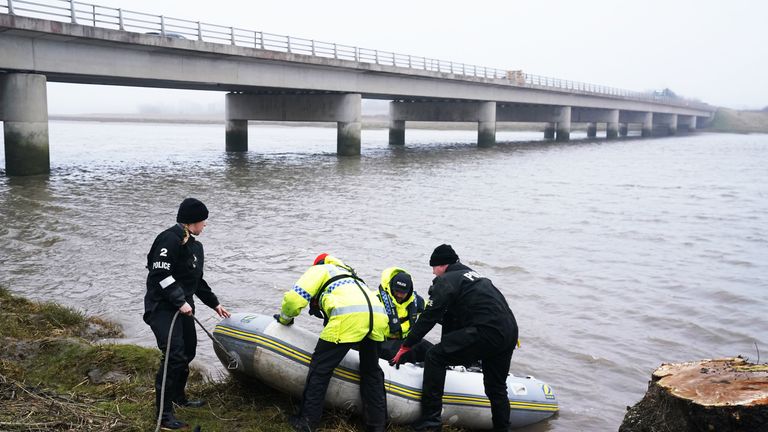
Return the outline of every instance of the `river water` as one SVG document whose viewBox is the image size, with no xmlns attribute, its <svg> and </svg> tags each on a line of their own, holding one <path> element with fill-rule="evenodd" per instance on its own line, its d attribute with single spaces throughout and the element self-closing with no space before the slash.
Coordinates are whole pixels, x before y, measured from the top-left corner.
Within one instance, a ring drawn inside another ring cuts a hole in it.
<svg viewBox="0 0 768 432">
<path fill-rule="evenodd" d="M 364 130 L 361 158 L 338 158 L 335 154 L 335 128 L 251 126 L 248 154 L 226 154 L 221 125 L 60 122 L 50 123 L 52 175 L 0 179 L 0 285 L 34 299 L 55 301 L 122 323 L 128 341 L 151 346 L 155 339 L 141 320 L 146 253 L 155 235 L 174 222 L 178 203 L 188 195 L 204 200 L 211 212 L 208 227 L 200 238 L 207 252 L 206 279 L 230 311 L 277 312 L 282 294 L 321 251 L 343 258 L 375 288 L 381 269 L 395 264 L 410 270 L 422 295 L 432 281 L 427 257 L 438 243 L 451 243 L 465 263 L 492 279 L 505 294 L 520 323 L 522 346 L 513 356 L 512 373 L 534 375 L 552 385 L 562 406 L 559 416 L 527 431 L 616 431 L 627 407 L 643 397 L 651 371 L 663 362 L 744 355 L 756 360 L 756 343 L 768 360 L 768 135 L 702 134 L 658 139 L 580 140 L 565 144 L 540 142 L 541 132 L 499 132 L 495 149 L 477 149 L 475 131 L 407 130 L 406 148 L 389 148 L 386 130 Z M 198 358 L 204 366 L 218 364 L 202 332 Z M 204 305 L 197 313 L 211 328 L 217 319 Z M 297 324 L 318 330 L 321 324 L 304 313 Z"/>
</svg>

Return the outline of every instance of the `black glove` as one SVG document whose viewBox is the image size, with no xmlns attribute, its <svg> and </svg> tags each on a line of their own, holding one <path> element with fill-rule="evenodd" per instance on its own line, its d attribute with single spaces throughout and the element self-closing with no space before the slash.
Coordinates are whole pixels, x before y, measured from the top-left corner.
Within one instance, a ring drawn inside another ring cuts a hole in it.
<svg viewBox="0 0 768 432">
<path fill-rule="evenodd" d="M 273 317 L 277 322 L 283 325 L 289 326 L 293 324 L 294 323 L 294 319 L 292 317 L 290 320 L 286 321 L 284 321 L 280 314 L 274 314 Z"/>
</svg>

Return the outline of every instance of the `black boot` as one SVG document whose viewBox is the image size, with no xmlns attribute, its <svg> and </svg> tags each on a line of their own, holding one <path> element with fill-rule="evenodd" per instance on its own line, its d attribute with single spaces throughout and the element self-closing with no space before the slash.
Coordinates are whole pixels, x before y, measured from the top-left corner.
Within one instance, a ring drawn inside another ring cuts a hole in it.
<svg viewBox="0 0 768 432">
<path fill-rule="evenodd" d="M 164 414 L 161 420 L 161 430 L 189 430 L 189 425 L 181 420 L 176 419 L 172 413 L 167 413 L 169 414 Z"/>
<path fill-rule="evenodd" d="M 314 432 L 315 428 L 311 426 L 307 418 L 299 415 L 290 415 L 288 418 L 288 422 L 294 431 L 299 432 Z"/>
</svg>

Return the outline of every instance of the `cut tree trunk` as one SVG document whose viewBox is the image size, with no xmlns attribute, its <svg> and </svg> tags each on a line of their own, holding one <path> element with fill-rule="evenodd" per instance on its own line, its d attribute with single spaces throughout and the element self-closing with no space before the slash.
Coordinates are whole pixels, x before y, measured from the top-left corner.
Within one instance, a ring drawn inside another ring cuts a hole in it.
<svg viewBox="0 0 768 432">
<path fill-rule="evenodd" d="M 663 364 L 654 372 L 647 393 L 640 402 L 629 409 L 618 432 L 700 432 L 768 432 L 768 365 L 747 363 L 742 357 L 681 363 Z"/>
</svg>

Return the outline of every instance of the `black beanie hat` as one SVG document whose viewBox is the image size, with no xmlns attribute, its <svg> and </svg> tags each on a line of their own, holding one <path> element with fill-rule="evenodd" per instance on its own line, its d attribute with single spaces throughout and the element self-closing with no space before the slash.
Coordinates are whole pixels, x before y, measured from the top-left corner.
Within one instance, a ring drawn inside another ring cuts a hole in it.
<svg viewBox="0 0 768 432">
<path fill-rule="evenodd" d="M 446 244 L 442 244 L 435 248 L 430 258 L 429 265 L 433 267 L 448 264 L 453 264 L 459 260 L 458 256 L 450 245 Z"/>
<path fill-rule="evenodd" d="M 194 198 L 187 198 L 182 201 L 179 207 L 176 219 L 178 223 L 187 224 L 195 223 L 206 220 L 209 214 L 207 207 L 200 201 Z"/>
<path fill-rule="evenodd" d="M 393 294 L 396 292 L 406 293 L 410 293 L 413 289 L 413 282 L 411 276 L 407 273 L 403 272 L 399 272 L 393 276 L 390 280 L 390 290 Z"/>
</svg>

